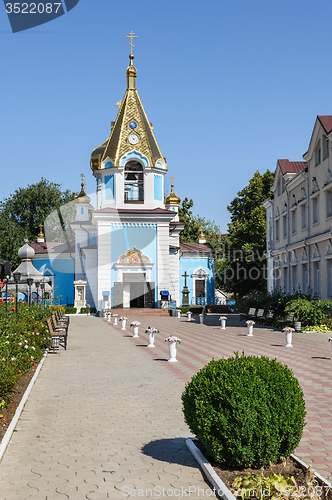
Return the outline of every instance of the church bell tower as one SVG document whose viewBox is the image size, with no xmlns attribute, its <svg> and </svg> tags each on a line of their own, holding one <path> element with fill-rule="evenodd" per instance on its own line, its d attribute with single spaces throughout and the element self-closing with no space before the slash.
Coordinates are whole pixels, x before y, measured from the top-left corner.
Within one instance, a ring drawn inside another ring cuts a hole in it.
<svg viewBox="0 0 332 500">
<path fill-rule="evenodd" d="M 167 170 L 166 159 L 162 155 L 154 135 L 152 125 L 149 121 L 138 94 L 136 87 L 137 72 L 134 62 L 134 56 L 132 52 L 134 35 L 132 31 L 128 37 L 130 38 L 131 52 L 129 56 L 129 65 L 126 72 L 127 88 L 123 100 L 116 104 L 119 108 L 115 123 L 112 123 L 111 133 L 108 139 L 98 147 L 93 150 L 91 157 L 91 168 L 97 181 L 97 209 L 109 207 L 137 209 L 145 209 L 164 208 L 164 177 Z"/>
</svg>

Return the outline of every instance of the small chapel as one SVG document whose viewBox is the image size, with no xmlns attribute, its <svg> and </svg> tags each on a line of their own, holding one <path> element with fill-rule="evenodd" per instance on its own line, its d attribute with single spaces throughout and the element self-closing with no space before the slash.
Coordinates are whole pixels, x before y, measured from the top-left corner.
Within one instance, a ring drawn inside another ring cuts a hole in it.
<svg viewBox="0 0 332 500">
<path fill-rule="evenodd" d="M 53 281 L 54 295 L 60 297 L 60 303 L 73 304 L 79 308 L 87 305 L 98 310 L 109 308 L 157 308 L 169 301 L 176 305 L 203 305 L 214 302 L 214 256 L 212 247 L 207 243 L 202 232 L 197 243 L 180 243 L 180 233 L 186 225 L 179 221 L 178 212 L 181 200 L 174 192 L 174 177 L 172 176 L 171 193 L 164 197 L 165 176 L 168 172 L 166 158 L 162 154 L 136 88 L 137 71 L 134 62 L 132 39 L 136 37 L 130 32 L 131 51 L 126 76 L 127 87 L 123 99 L 117 103 L 119 110 L 115 121 L 111 123 L 110 137 L 92 151 L 90 165 L 96 184 L 96 206 L 92 207 L 90 198 L 85 191 L 85 184 L 82 177 L 81 191 L 74 201 L 76 219 L 71 224 L 73 244 L 47 242 L 41 231 L 36 242 L 30 243 L 35 252 L 33 262 L 35 267 Z"/>
</svg>

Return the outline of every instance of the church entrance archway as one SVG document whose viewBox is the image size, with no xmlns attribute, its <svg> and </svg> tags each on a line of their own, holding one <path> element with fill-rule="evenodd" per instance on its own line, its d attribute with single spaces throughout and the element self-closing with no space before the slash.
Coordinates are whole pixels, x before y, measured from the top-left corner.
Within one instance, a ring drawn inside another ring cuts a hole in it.
<svg viewBox="0 0 332 500">
<path fill-rule="evenodd" d="M 151 272 L 153 265 L 148 257 L 139 250 L 133 247 L 119 258 L 115 266 L 117 270 L 117 281 L 114 285 L 114 307 L 131 308 L 155 308 L 155 283 L 151 281 Z"/>
</svg>

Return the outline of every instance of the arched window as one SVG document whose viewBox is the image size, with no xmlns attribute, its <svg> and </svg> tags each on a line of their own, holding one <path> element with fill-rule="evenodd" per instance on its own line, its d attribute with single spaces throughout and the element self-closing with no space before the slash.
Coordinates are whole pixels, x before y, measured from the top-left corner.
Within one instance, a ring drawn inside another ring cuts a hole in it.
<svg viewBox="0 0 332 500">
<path fill-rule="evenodd" d="M 144 201 L 144 190 L 143 169 L 142 165 L 138 162 L 134 160 L 130 160 L 130 161 L 126 163 L 124 171 L 125 180 L 124 181 L 124 199 L 125 203 L 135 203 Z"/>
</svg>

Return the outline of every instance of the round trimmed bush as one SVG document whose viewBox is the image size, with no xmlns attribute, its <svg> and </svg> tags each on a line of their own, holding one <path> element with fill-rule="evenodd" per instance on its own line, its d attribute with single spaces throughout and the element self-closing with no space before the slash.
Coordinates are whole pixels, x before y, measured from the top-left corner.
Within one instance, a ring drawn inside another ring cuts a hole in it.
<svg viewBox="0 0 332 500">
<path fill-rule="evenodd" d="M 209 454 L 219 463 L 224 463 L 233 467 L 257 467 L 266 466 L 271 462 L 275 463 L 282 457 L 288 457 L 299 444 L 305 423 L 305 403 L 302 390 L 296 378 L 287 366 L 266 357 L 245 356 L 235 353 L 235 357 L 226 359 L 213 360 L 195 375 L 186 387 L 182 395 L 183 411 L 187 423 L 190 429 L 204 446 Z"/>
</svg>

